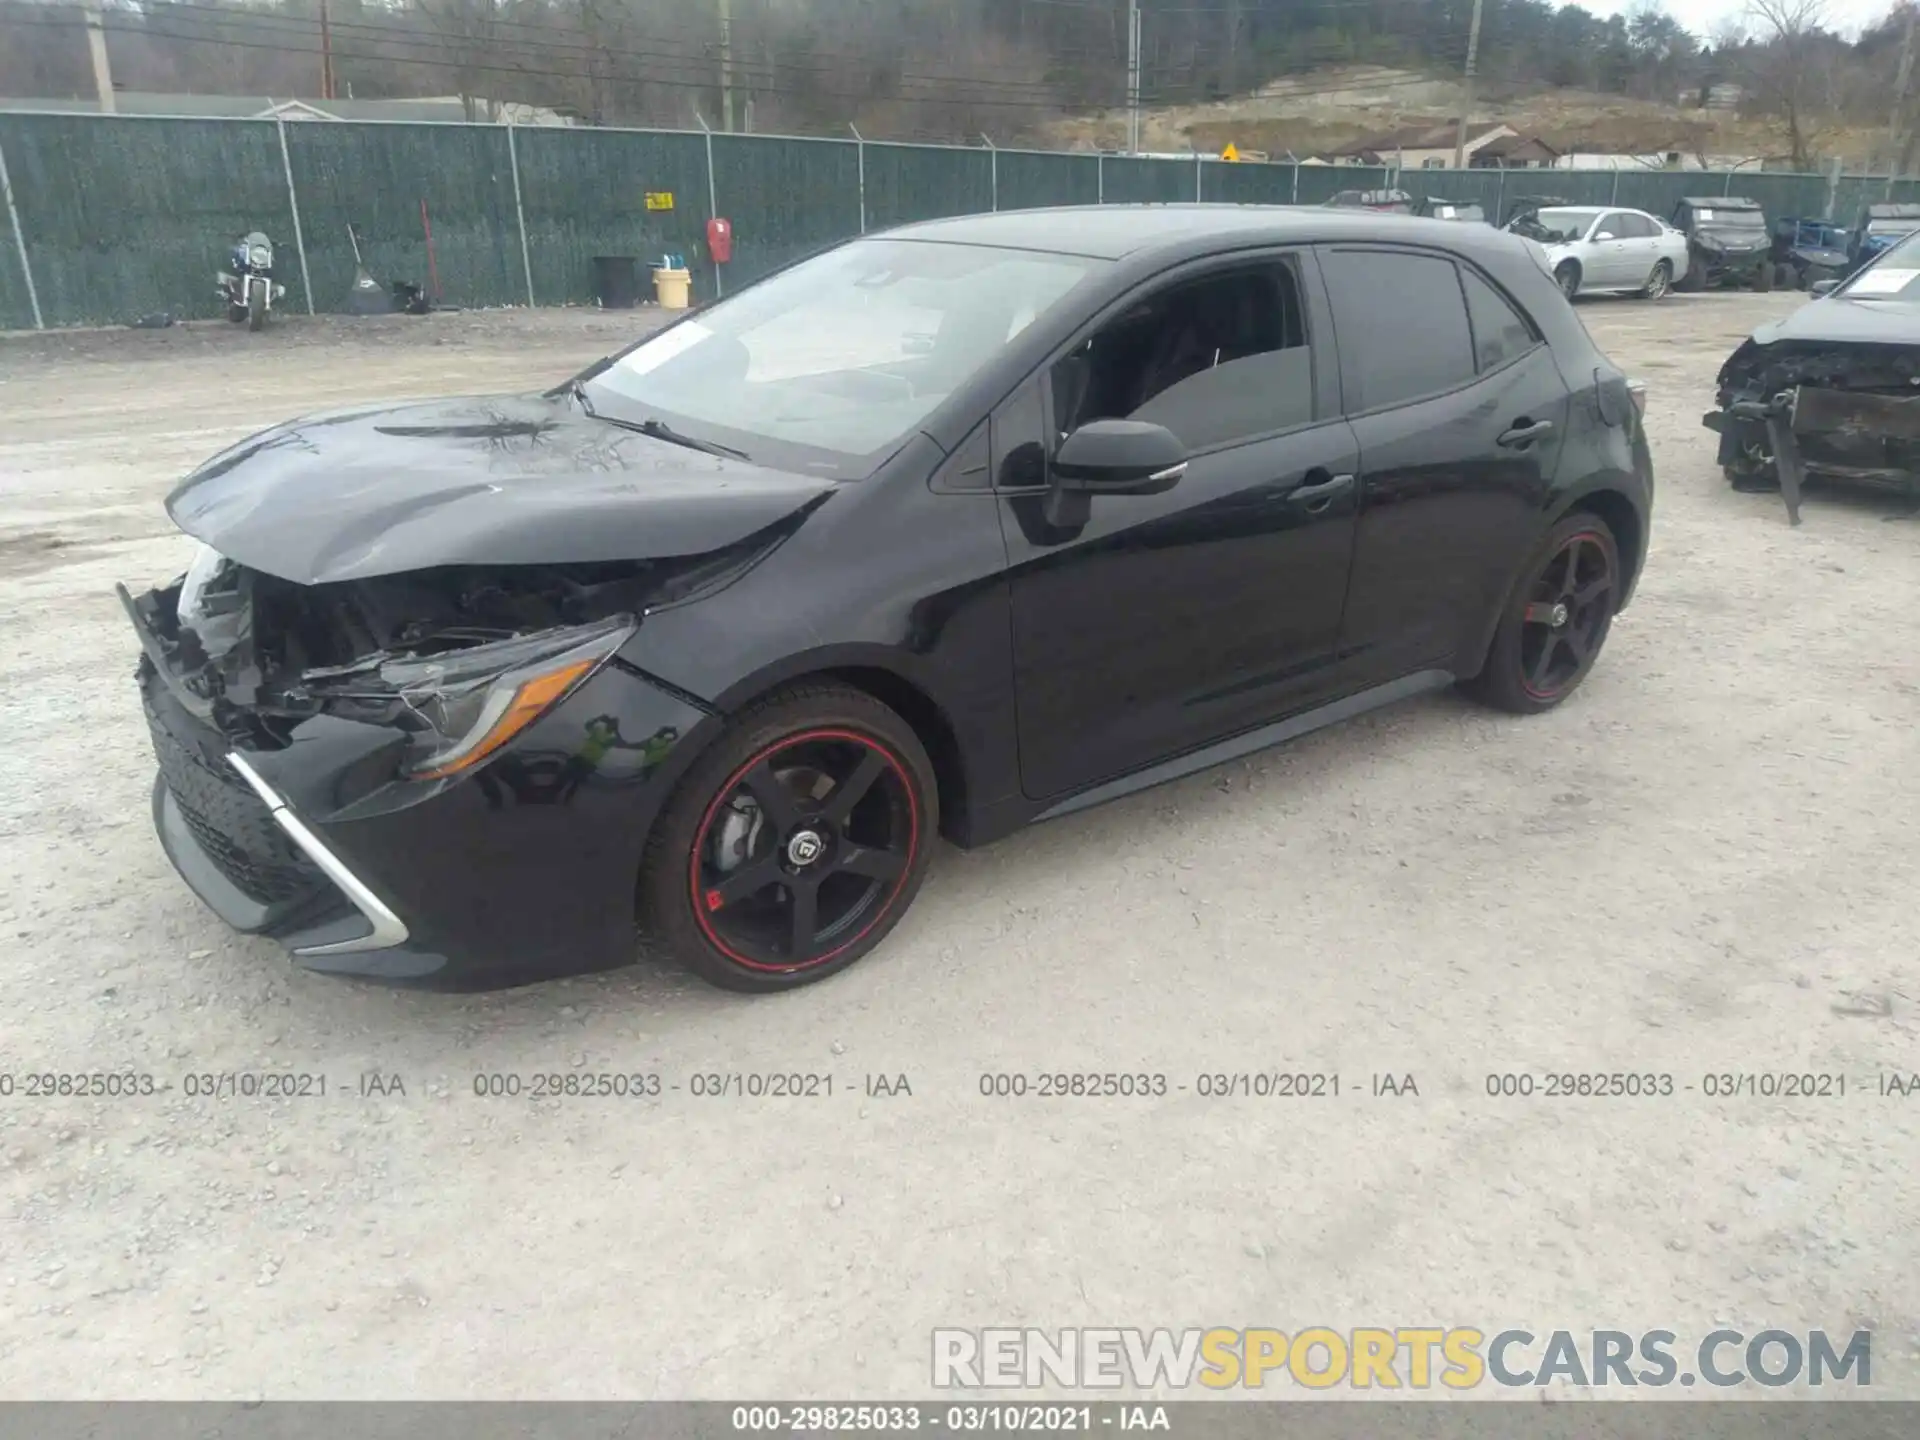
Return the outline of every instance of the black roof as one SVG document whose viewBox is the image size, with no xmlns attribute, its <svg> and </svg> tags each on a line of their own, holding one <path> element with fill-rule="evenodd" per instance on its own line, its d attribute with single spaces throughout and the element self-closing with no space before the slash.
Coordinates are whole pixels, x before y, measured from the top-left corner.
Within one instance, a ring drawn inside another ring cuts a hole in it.
<svg viewBox="0 0 1920 1440">
<path fill-rule="evenodd" d="M 884 232 L 888 237 L 1013 248 L 1114 260 L 1145 253 L 1202 255 L 1221 248 L 1266 243 L 1426 239 L 1445 248 L 1512 243 L 1510 238 L 1486 226 L 1484 236 L 1448 222 L 1357 208 L 1191 204 L 1076 206 L 990 213 L 912 223 Z"/>
<path fill-rule="evenodd" d="M 1762 209 L 1759 203 L 1749 198 L 1737 196 L 1685 196 L 1682 202 L 1687 205 L 1702 208 L 1737 209 Z"/>
</svg>

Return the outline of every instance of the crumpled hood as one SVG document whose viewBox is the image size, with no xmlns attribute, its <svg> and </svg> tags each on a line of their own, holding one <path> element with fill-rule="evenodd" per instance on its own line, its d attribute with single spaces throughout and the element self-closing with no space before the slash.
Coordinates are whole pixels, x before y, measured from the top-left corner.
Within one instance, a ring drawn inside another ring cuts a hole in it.
<svg viewBox="0 0 1920 1440">
<path fill-rule="evenodd" d="M 1751 343 L 1762 347 L 1783 341 L 1834 343 L 1920 345 L 1920 304 L 1878 300 L 1862 301 L 1836 295 L 1812 301 L 1783 318 L 1759 326 L 1752 332 Z"/>
<path fill-rule="evenodd" d="M 179 528 L 243 565 L 301 585 L 355 579 L 452 564 L 530 564 L 652 559 L 706 554 L 745 539 L 833 491 L 835 482 L 704 454 L 586 416 L 569 398 L 511 394 L 350 409 L 311 416 L 269 429 L 212 458 L 182 481 L 165 503 Z"/>
</svg>

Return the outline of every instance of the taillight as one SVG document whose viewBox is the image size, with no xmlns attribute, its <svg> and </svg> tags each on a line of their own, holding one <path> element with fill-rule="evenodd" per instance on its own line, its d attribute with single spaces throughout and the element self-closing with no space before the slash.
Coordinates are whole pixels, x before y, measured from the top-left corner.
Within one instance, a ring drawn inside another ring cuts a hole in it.
<svg viewBox="0 0 1920 1440">
<path fill-rule="evenodd" d="M 1643 418 L 1645 413 L 1647 394 L 1645 382 L 1639 380 L 1629 379 L 1627 383 L 1630 395 L 1637 414 Z"/>
</svg>

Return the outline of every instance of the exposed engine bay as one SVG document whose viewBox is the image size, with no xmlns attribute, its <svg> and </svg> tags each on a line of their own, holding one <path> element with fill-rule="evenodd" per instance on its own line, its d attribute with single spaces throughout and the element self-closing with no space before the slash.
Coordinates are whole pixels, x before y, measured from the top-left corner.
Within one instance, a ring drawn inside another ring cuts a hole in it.
<svg viewBox="0 0 1920 1440">
<path fill-rule="evenodd" d="M 320 713 L 423 732 L 422 741 L 448 737 L 458 724 L 450 709 L 517 668 L 581 648 L 603 653 L 648 610 L 707 589 L 741 571 L 766 549 L 765 536 L 715 554 L 680 559 L 505 567 L 453 566 L 360 580 L 301 586 L 238 564 L 205 547 L 182 578 L 136 599 L 121 592 L 148 654 L 180 702 L 244 748 L 279 748 L 298 723 Z"/>
<path fill-rule="evenodd" d="M 1799 486 L 1808 475 L 1877 483 L 1920 494 L 1920 343 L 1908 345 L 1790 339 L 1764 343 L 1749 338 L 1727 360 L 1718 377 L 1717 408 L 1704 421 L 1721 435 L 1718 460 L 1737 489 L 1782 489 L 1793 521 L 1798 524 Z"/>
</svg>

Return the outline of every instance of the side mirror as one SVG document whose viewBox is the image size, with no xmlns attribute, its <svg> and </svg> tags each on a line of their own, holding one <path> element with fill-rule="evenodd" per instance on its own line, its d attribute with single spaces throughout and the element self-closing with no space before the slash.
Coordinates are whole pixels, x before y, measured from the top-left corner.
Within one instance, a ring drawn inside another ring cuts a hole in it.
<svg viewBox="0 0 1920 1440">
<path fill-rule="evenodd" d="M 1071 493 L 1098 494 L 1157 494 L 1172 488 L 1186 471 L 1186 448 L 1173 433 L 1161 425 L 1129 420 L 1103 419 L 1092 421 L 1071 433 L 1062 443 L 1052 462 L 1052 477 L 1058 489 Z"/>
<path fill-rule="evenodd" d="M 1810 293 L 1813 298 L 1821 298 L 1832 293 L 1841 283 L 1838 279 L 1829 278 L 1815 282 L 1810 288 Z"/>
<path fill-rule="evenodd" d="M 1605 231 L 1599 231 L 1592 238 L 1594 242 L 1609 241 L 1616 238 L 1611 232 Z"/>
</svg>

